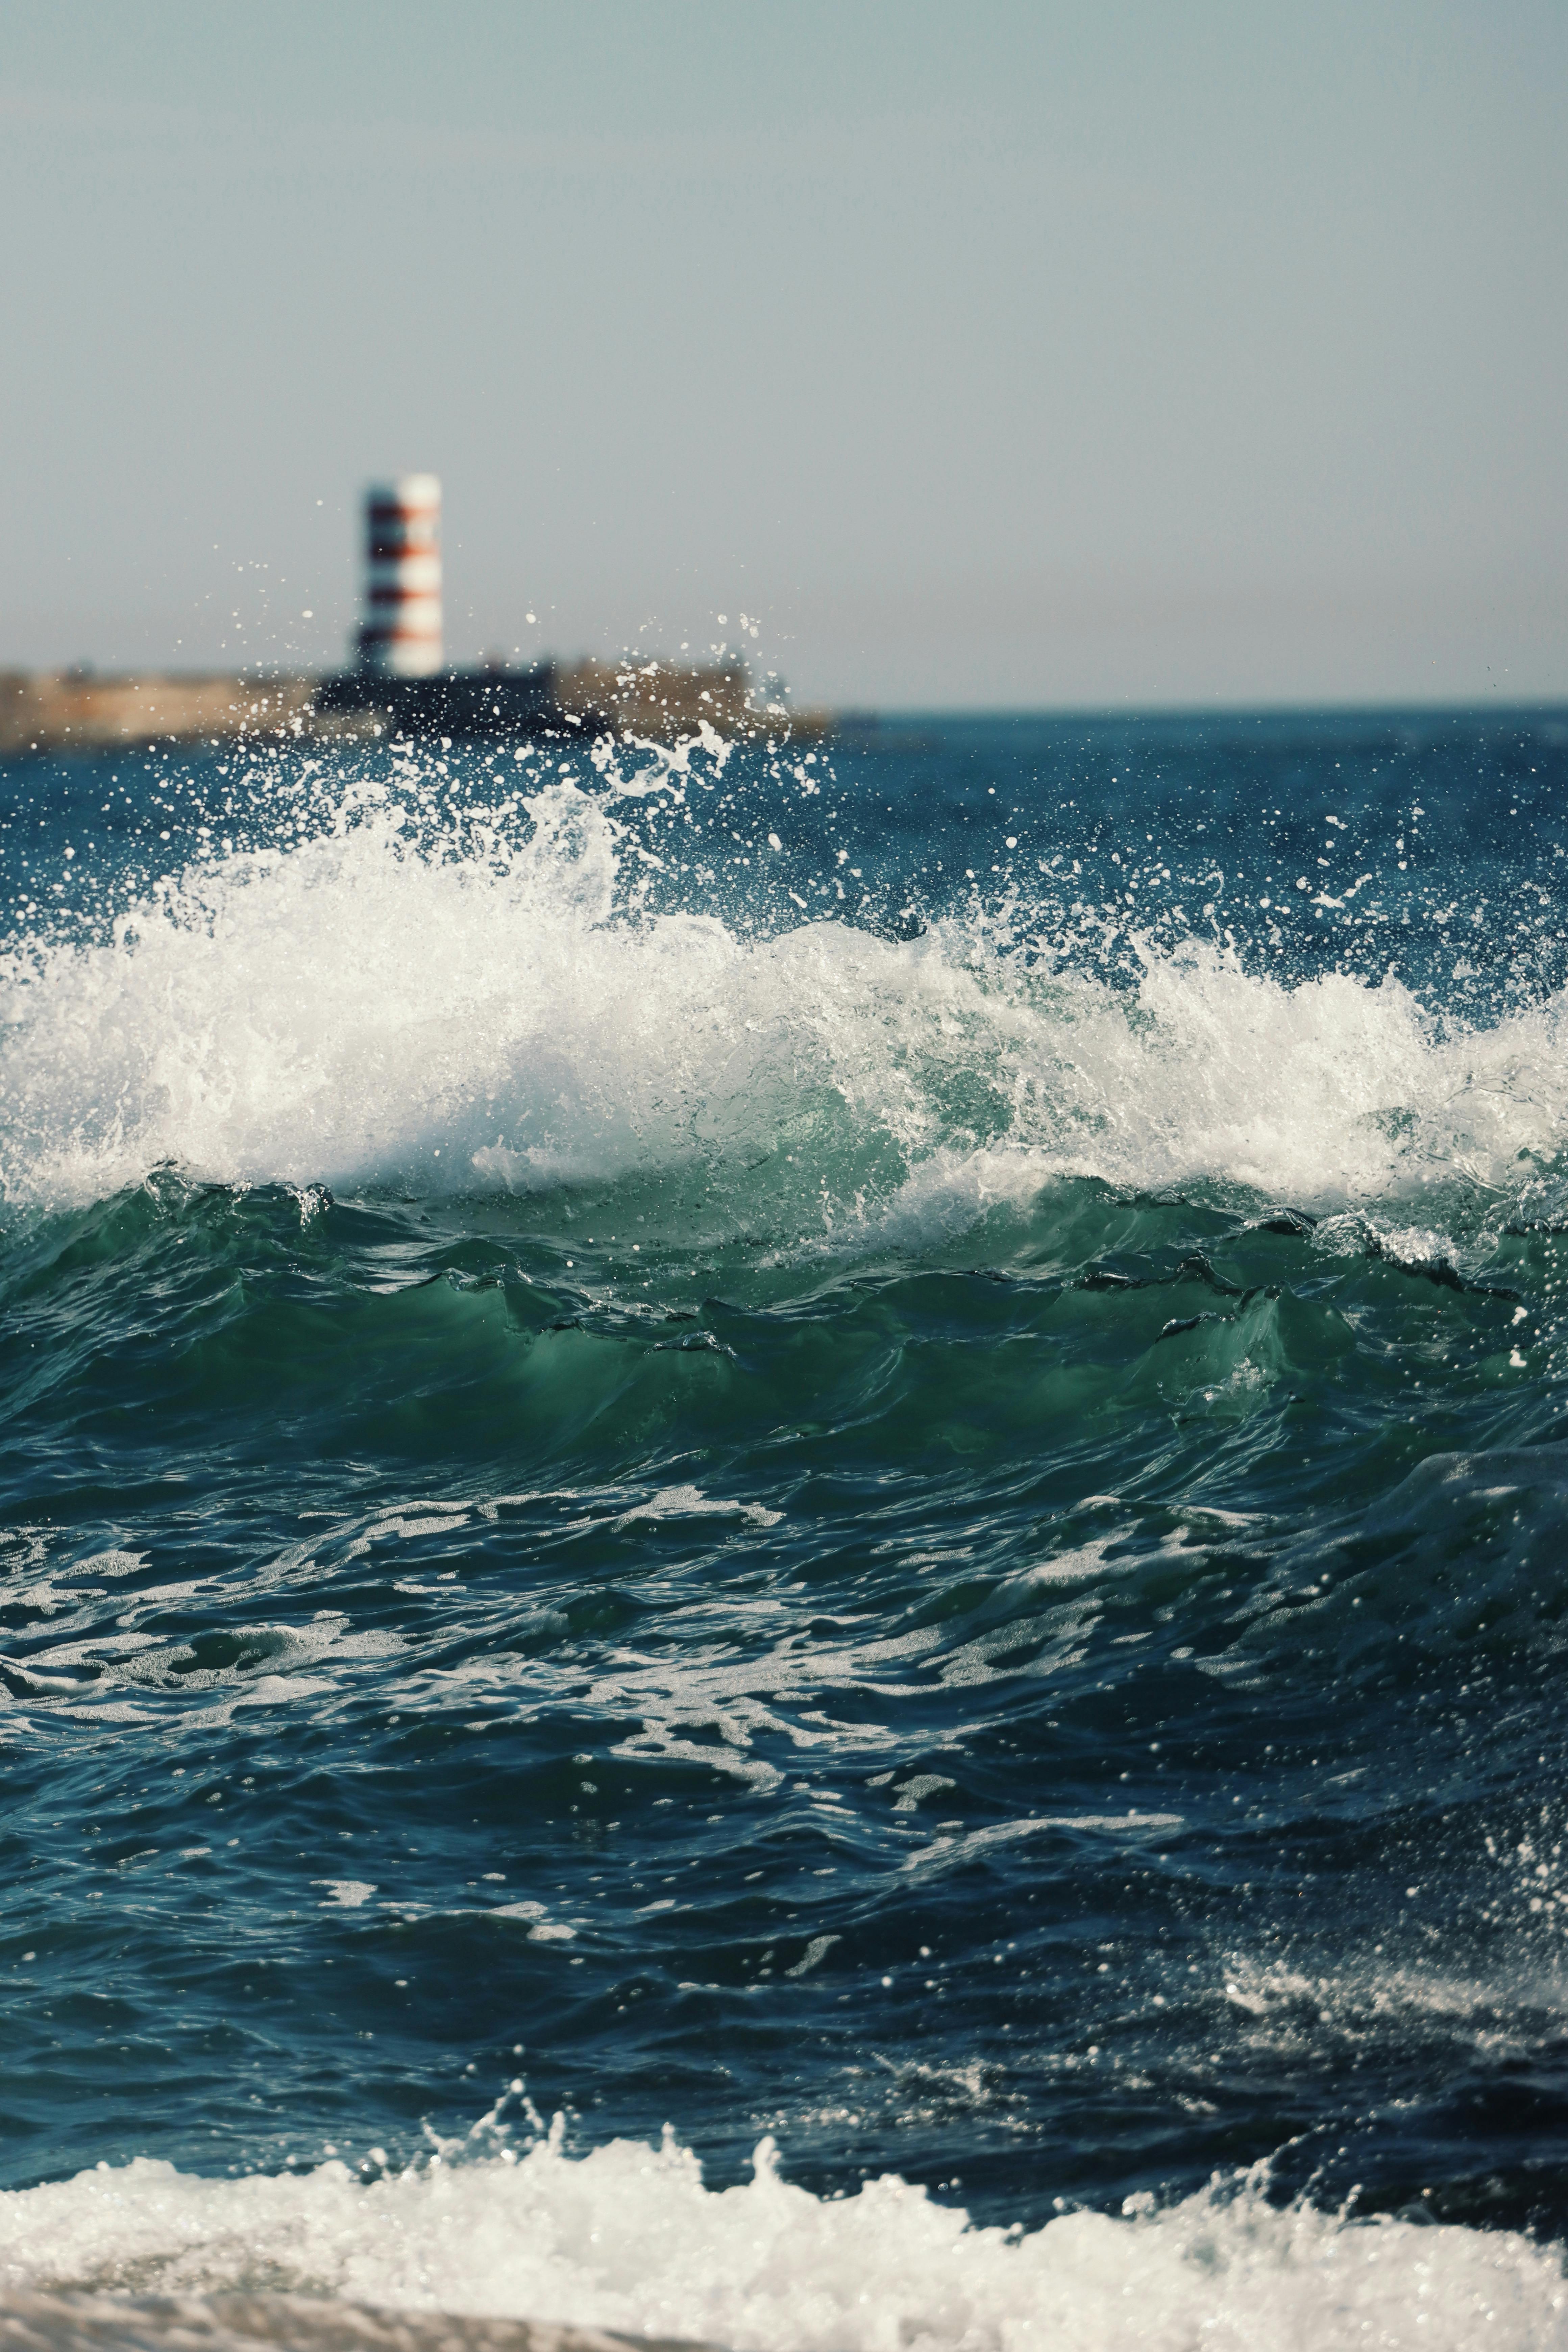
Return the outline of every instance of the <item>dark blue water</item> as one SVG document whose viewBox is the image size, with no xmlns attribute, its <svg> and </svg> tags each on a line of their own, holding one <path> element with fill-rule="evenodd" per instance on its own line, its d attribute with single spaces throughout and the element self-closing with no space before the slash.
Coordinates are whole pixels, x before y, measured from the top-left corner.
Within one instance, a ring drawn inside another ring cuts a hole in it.
<svg viewBox="0 0 1568 2352">
<path fill-rule="evenodd" d="M 609 2143 L 676 2135 L 703 2165 L 680 2272 L 765 2134 L 818 2225 L 887 2173 L 1040 2250 L 1071 2213 L 1225 2214 L 1360 2245 L 1352 2214 L 1440 2223 L 1464 2262 L 1568 2231 L 1562 1672 L 1568 1633 L 1563 995 L 1568 717 L 1414 715 L 909 723 L 858 738 L 655 761 L 608 745 L 256 747 L 14 764 L 2 772 L 0 1687 L 0 2243 L 15 2277 L 312 2284 L 405 2299 L 368 2214 L 432 2177 L 574 2181 L 604 2228 L 634 2194 Z M 503 2284 L 488 2252 L 426 2299 L 652 2324 L 598 2288 L 585 2235 L 559 2255 L 567 2286 Z M 768 2325 L 691 2291 L 651 2317 L 735 2341 L 858 2342 L 801 2300 Z M 289 2263 L 300 2215 L 328 2212 L 362 2269 Z M 299 2206 L 226 2208 L 201 2183 L 295 2172 Z M 102 2186 L 32 2187 L 134 2159 L 114 2237 L 97 2239 Z M 908 2277 L 949 2222 L 906 2198 Z"/>
</svg>

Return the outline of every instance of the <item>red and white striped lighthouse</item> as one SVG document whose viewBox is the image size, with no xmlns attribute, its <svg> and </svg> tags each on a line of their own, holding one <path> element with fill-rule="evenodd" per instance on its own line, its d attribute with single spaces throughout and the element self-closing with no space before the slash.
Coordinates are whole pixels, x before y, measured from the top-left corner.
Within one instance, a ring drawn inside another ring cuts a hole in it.
<svg viewBox="0 0 1568 2352">
<path fill-rule="evenodd" d="M 411 474 L 371 485 L 365 495 L 365 564 L 359 652 L 361 667 L 385 675 L 409 677 L 431 676 L 442 667 L 441 561 L 439 549 L 440 485 L 435 475 Z"/>
</svg>

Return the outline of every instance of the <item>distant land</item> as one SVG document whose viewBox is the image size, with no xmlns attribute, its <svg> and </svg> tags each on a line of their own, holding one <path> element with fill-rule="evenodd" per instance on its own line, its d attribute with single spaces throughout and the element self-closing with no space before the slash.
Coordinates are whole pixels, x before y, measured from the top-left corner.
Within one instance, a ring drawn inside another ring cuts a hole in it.
<svg viewBox="0 0 1568 2352">
<path fill-rule="evenodd" d="M 362 672 L 271 675 L 0 671 L 0 755 L 105 750 L 157 741 L 195 741 L 264 736 L 370 740 L 390 734 L 509 737 L 555 728 L 663 741 L 700 733 L 705 721 L 725 736 L 769 733 L 816 739 L 831 730 L 828 713 L 794 711 L 781 701 L 758 699 L 742 663 L 689 667 L 650 659 L 616 663 L 588 657 L 569 664 L 548 660 L 521 669 L 497 664 L 408 679 Z"/>
</svg>

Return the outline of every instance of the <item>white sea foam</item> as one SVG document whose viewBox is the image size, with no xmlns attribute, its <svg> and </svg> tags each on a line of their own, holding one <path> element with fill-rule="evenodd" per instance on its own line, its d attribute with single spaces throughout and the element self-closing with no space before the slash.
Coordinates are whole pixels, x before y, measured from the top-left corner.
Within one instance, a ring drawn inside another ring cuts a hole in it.
<svg viewBox="0 0 1568 2352">
<path fill-rule="evenodd" d="M 436 2166 L 362 2185 L 341 2161 L 302 2176 L 210 2181 L 148 2160 L 0 2197 L 0 2321 L 5 2294 L 66 2286 L 182 2295 L 258 2287 L 352 2299 L 392 2309 L 527 2317 L 716 2342 L 743 2352 L 1257 2352 L 1257 2347 L 1493 2347 L 1493 2352 L 1568 2344 L 1568 2295 L 1560 2252 L 1508 2233 L 1342 2218 L 1307 2207 L 1275 2209 L 1250 2186 L 1200 2194 L 1161 2210 L 1151 2200 L 1119 2217 L 1068 2212 L 1030 2232 L 970 2226 L 963 2213 L 889 2177 L 844 2200 L 822 2200 L 782 2180 L 764 2141 L 752 2183 L 710 2191 L 693 2158 L 668 2139 L 663 2149 L 617 2141 L 574 2160 L 543 2142 L 523 2158 Z"/>
<path fill-rule="evenodd" d="M 793 1203 L 797 1234 L 961 1226 L 995 1202 L 1025 1202 L 1053 1173 L 1089 1174 L 1136 1188 L 1217 1181 L 1320 1208 L 1389 1200 L 1402 1223 L 1428 1223 L 1434 1186 L 1518 1190 L 1523 1153 L 1550 1160 L 1568 1129 L 1562 999 L 1467 1035 L 1443 1034 L 1405 987 L 1331 974 L 1290 987 L 1252 973 L 1213 945 L 1150 956 L 1132 994 L 1083 974 L 1048 973 L 953 925 L 902 945 L 824 920 L 771 938 L 747 937 L 712 918 L 617 912 L 617 833 L 604 805 L 559 782 L 529 802 L 531 832 L 421 840 L 384 809 L 282 853 L 215 858 L 165 886 L 100 945 L 16 952 L 0 971 L 0 1182 L 12 1203 L 82 1203 L 174 1162 L 202 1179 L 344 1187 L 384 1178 L 436 1190 L 539 1187 L 683 1171 L 743 1229 L 759 1186 Z"/>
</svg>

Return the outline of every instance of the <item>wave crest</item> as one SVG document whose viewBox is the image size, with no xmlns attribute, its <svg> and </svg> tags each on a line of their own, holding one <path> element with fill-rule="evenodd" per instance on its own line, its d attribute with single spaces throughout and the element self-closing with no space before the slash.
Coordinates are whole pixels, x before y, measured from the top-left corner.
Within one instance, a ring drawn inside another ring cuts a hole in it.
<svg viewBox="0 0 1568 2352">
<path fill-rule="evenodd" d="M 12 1204 L 75 1205 L 137 1182 L 163 1163 L 224 1183 L 403 1184 L 444 1192 L 680 1176 L 728 1202 L 737 1228 L 770 1202 L 801 1239 L 870 1218 L 961 1220 L 1066 1173 L 1139 1190 L 1218 1183 L 1321 1209 L 1437 1192 L 1511 1198 L 1554 1163 L 1568 1112 L 1559 997 L 1476 1031 L 1448 1028 L 1392 976 L 1374 985 L 1335 972 L 1289 984 L 1249 972 L 1228 949 L 1196 941 L 1143 957 L 1131 989 L 1058 960 L 1043 940 L 950 920 L 907 942 L 824 919 L 770 933 L 705 913 L 647 912 L 627 903 L 625 841 L 605 801 L 560 782 L 438 835 L 415 834 L 390 810 L 363 811 L 292 848 L 208 857 L 163 884 L 94 945 L 30 945 L 0 971 L 5 1051 L 0 1183 Z"/>
<path fill-rule="evenodd" d="M 148 2160 L 0 2197 L 0 2266 L 15 2292 L 64 2287 L 223 2296 L 238 2291 L 343 2298 L 393 2311 L 510 2316 L 725 2345 L 747 2352 L 1142 2352 L 1289 2342 L 1304 2351 L 1362 2341 L 1440 2352 L 1484 2339 L 1500 2351 L 1563 2341 L 1565 2300 L 1561 2253 L 1510 2233 L 1394 2221 L 1357 2221 L 1304 2206 L 1274 2207 L 1253 2180 L 1212 2189 L 1162 2210 L 1152 2198 L 1131 2198 L 1120 2217 L 1068 2211 L 1032 2231 L 980 2227 L 894 2176 L 868 2181 L 854 2197 L 824 2200 L 780 2179 L 772 2142 L 761 2143 L 752 2183 L 710 2191 L 695 2158 L 667 2132 L 662 2148 L 618 2140 L 574 2160 L 561 2153 L 559 2129 L 523 2156 L 430 2166 L 363 2183 L 339 2160 L 304 2175 L 212 2181 Z M 170 2337 L 202 2340 L 177 2305 L 168 2312 Z M 360 2319 L 352 2338 L 373 2344 L 376 2331 Z M 390 2321 L 384 2340 L 407 2342 Z"/>
</svg>

